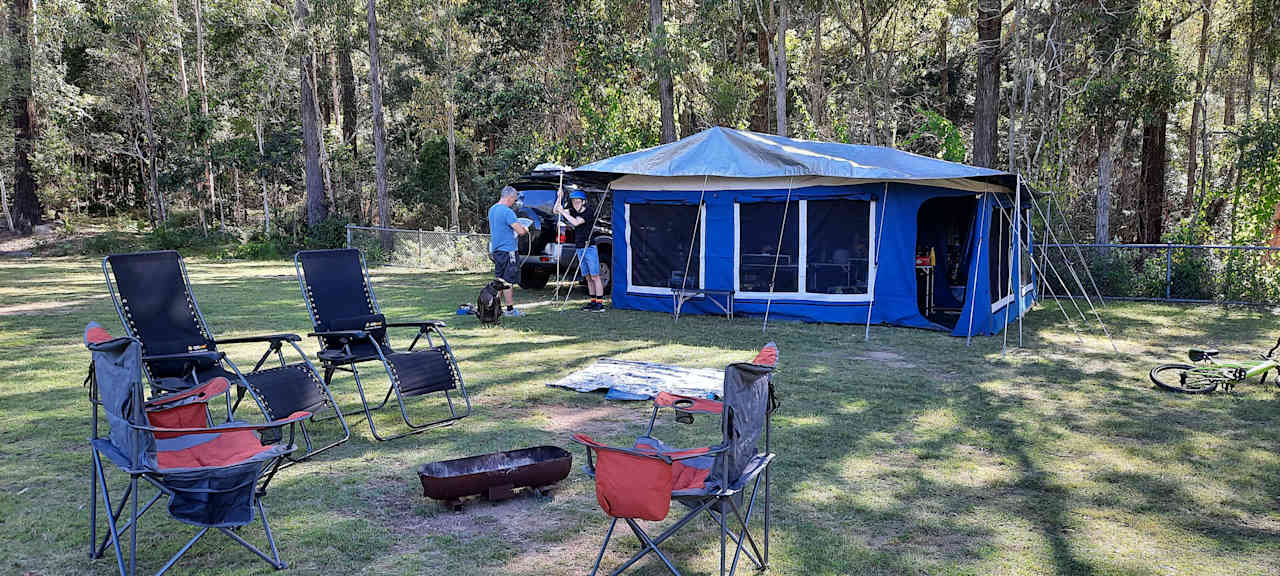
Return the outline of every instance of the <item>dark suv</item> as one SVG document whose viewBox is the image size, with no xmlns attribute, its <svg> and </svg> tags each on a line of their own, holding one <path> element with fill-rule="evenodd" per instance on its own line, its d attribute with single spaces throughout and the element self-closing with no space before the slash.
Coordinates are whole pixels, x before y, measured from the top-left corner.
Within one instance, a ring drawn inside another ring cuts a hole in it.
<svg viewBox="0 0 1280 576">
<path fill-rule="evenodd" d="M 533 224 L 528 235 L 519 238 L 517 259 L 520 265 L 520 286 L 525 289 L 541 289 L 554 277 L 574 275 L 578 271 L 573 228 L 554 212 L 558 188 L 563 180 L 565 203 L 571 190 L 582 190 L 587 194 L 589 207 L 599 213 L 589 244 L 598 246 L 601 280 L 606 294 L 611 289 L 612 273 L 612 252 L 611 205 L 600 206 L 602 202 L 611 202 L 606 193 L 608 180 L 596 175 L 576 174 L 561 166 L 552 164 L 542 164 L 510 184 L 521 194 L 515 208 L 518 216 L 531 219 Z M 583 279 L 579 273 L 577 279 Z"/>
</svg>

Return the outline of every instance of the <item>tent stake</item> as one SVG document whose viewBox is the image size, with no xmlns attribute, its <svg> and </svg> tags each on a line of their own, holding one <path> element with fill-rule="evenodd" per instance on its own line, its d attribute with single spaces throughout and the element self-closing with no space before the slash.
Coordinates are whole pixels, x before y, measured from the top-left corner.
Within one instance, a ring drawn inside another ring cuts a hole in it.
<svg viewBox="0 0 1280 576">
<path fill-rule="evenodd" d="M 878 270 L 884 215 L 887 211 L 888 182 L 885 182 L 882 197 L 881 213 L 876 231 L 876 237 L 874 263 L 874 268 L 869 288 L 870 300 L 868 305 L 867 316 L 864 335 L 864 341 L 869 341 L 869 328 L 871 321 L 872 309 L 874 305 L 875 297 L 875 285 L 878 278 Z M 873 219 L 875 214 L 871 214 Z"/>
</svg>

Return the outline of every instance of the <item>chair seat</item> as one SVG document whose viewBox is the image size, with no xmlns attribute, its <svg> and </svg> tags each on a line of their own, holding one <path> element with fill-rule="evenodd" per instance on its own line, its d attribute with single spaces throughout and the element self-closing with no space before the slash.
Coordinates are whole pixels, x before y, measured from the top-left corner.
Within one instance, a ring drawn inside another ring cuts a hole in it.
<svg viewBox="0 0 1280 576">
<path fill-rule="evenodd" d="M 264 460 L 284 451 L 284 447 L 276 445 L 263 445 L 258 435 L 251 430 L 235 430 L 216 434 L 186 435 L 174 438 L 156 440 L 157 448 L 157 468 L 159 472 L 167 472 L 206 468 L 225 467 L 257 460 Z"/>
<path fill-rule="evenodd" d="M 317 413 L 328 405 L 328 398 L 322 383 L 308 365 L 301 363 L 296 363 L 287 366 L 262 369 L 245 375 L 245 380 L 253 390 L 254 395 L 262 402 L 272 420 L 283 418 L 295 412 L 303 411 Z"/>
<path fill-rule="evenodd" d="M 346 364 L 355 363 L 378 359 L 378 353 L 372 343 L 365 341 L 352 343 L 348 347 L 350 352 L 343 348 L 326 348 L 317 353 L 317 358 L 324 362 L 334 364 Z"/>
</svg>

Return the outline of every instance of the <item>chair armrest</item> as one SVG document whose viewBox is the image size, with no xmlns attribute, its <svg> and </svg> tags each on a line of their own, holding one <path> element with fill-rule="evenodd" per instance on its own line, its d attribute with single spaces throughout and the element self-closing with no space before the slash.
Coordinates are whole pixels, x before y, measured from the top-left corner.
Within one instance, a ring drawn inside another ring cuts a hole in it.
<svg viewBox="0 0 1280 576">
<path fill-rule="evenodd" d="M 360 330 L 337 330 L 335 331 L 326 331 L 312 332 L 307 334 L 308 337 L 331 337 L 348 338 L 354 340 L 361 340 L 368 339 L 369 335 L 366 331 Z"/>
<path fill-rule="evenodd" d="M 278 343 L 283 341 L 294 342 L 301 341 L 301 337 L 295 334 L 289 333 L 274 334 L 220 339 L 215 340 L 215 344 L 230 344 L 241 343 L 264 342 Z"/>
<path fill-rule="evenodd" d="M 443 321 L 433 320 L 426 320 L 424 321 L 394 322 L 390 322 L 385 325 L 388 327 L 416 327 L 421 328 L 434 327 L 436 328 L 447 327 L 447 323 Z"/>
<path fill-rule="evenodd" d="M 707 414 L 721 414 L 723 410 L 723 403 L 718 400 L 673 394 L 664 391 L 659 393 L 654 399 L 654 405 L 660 407 L 670 407 L 679 412 Z"/>
<path fill-rule="evenodd" d="M 148 407 L 159 407 L 185 400 L 194 396 L 201 398 L 213 397 L 226 392 L 230 387 L 230 383 L 226 378 L 220 377 L 216 377 L 211 379 L 203 384 L 184 391 L 154 398 L 144 403 Z"/>
<path fill-rule="evenodd" d="M 656 449 L 649 450 L 611 446 L 601 444 L 585 434 L 577 433 L 570 438 L 575 442 L 584 445 L 590 449 L 607 450 L 637 456 L 661 460 L 668 462 L 684 460 L 718 454 L 727 450 L 727 444 L 709 447 L 681 450 L 672 450 L 660 451 Z"/>
<path fill-rule="evenodd" d="M 215 427 L 187 428 L 169 428 L 129 424 L 132 429 L 149 431 L 155 433 L 165 433 L 177 435 L 187 435 L 216 434 L 233 431 L 257 431 L 282 427 L 311 417 L 312 413 L 305 411 L 298 411 L 285 418 L 258 424 L 247 424 L 247 423 L 227 425 Z"/>
<path fill-rule="evenodd" d="M 187 352 L 170 354 L 152 355 L 146 355 L 142 356 L 141 361 L 148 362 L 166 360 L 180 360 L 211 359 L 217 361 L 224 358 L 225 354 L 220 351 L 195 351 L 193 352 Z"/>
</svg>

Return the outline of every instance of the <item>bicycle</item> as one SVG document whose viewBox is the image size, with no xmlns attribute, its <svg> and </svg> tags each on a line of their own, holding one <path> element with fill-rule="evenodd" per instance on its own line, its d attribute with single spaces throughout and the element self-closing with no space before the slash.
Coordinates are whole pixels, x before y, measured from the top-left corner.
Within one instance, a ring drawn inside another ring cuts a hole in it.
<svg viewBox="0 0 1280 576">
<path fill-rule="evenodd" d="M 1280 338 L 1265 355 L 1260 355 L 1260 361 L 1252 363 L 1237 363 L 1217 362 L 1219 351 L 1215 349 L 1201 348 L 1193 348 L 1188 351 L 1188 358 L 1199 365 L 1177 363 L 1163 364 L 1152 369 L 1149 374 L 1150 379 L 1159 387 L 1172 391 L 1195 394 L 1209 393 L 1221 386 L 1228 392 L 1238 384 L 1248 379 L 1260 376 L 1260 384 L 1265 385 L 1268 373 L 1273 369 L 1280 368 L 1280 360 L 1273 357 L 1280 345 Z M 1280 386 L 1280 371 L 1275 382 Z"/>
</svg>

